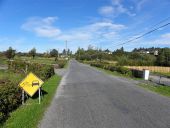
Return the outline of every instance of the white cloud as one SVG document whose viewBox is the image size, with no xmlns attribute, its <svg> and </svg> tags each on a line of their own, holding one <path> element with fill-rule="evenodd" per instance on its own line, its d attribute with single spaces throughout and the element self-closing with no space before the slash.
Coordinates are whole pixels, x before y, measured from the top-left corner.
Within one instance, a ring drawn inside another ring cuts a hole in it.
<svg viewBox="0 0 170 128">
<path fill-rule="evenodd" d="M 113 5 L 121 5 L 119 4 L 123 1 L 121 0 L 113 0 L 111 1 Z"/>
<path fill-rule="evenodd" d="M 130 12 L 130 10 L 126 8 L 125 8 L 123 4 L 122 5 L 122 0 L 112 0 L 111 3 L 112 4 L 108 6 L 104 6 L 100 8 L 99 9 L 99 14 L 103 15 L 101 16 L 112 17 L 116 17 L 120 15 L 121 14 L 126 14 L 130 16 L 134 16 L 137 14 Z"/>
<path fill-rule="evenodd" d="M 112 40 L 116 38 L 118 34 L 118 32 L 126 28 L 124 25 L 118 24 L 114 24 L 110 22 L 97 22 L 92 24 L 91 24 L 78 28 L 74 28 L 76 29 L 68 30 L 65 34 L 64 32 L 59 36 L 55 38 L 57 39 L 68 40 L 76 42 L 75 41 L 86 43 L 93 42 L 97 42 L 103 40 L 107 41 Z"/>
<path fill-rule="evenodd" d="M 114 8 L 111 6 L 104 6 L 99 9 L 99 13 L 103 15 L 110 16 L 114 13 Z"/>
<path fill-rule="evenodd" d="M 34 31 L 37 33 L 38 36 L 45 37 L 50 37 L 48 38 L 52 37 L 55 37 L 61 33 L 62 32 L 58 29 L 51 27 L 43 27 L 45 28 L 41 27 L 38 27 L 37 29 L 36 27 Z"/>
<path fill-rule="evenodd" d="M 170 45 L 170 33 L 166 33 L 166 34 L 161 35 L 158 39 L 154 40 L 153 43 L 163 45 Z"/>
<path fill-rule="evenodd" d="M 137 10 L 141 10 L 142 8 L 148 0 L 139 0 L 141 1 L 137 2 L 137 7 L 136 5 L 137 9 Z"/>
<path fill-rule="evenodd" d="M 37 17 L 34 17 L 30 18 L 20 27 L 24 30 L 33 32 L 37 34 L 38 36 L 43 37 L 55 37 L 61 33 L 60 29 L 54 27 L 53 24 L 57 19 L 57 17 L 51 17 L 41 18 Z"/>
<path fill-rule="evenodd" d="M 97 22 L 85 25 L 81 27 L 65 30 L 64 31 L 60 29 L 56 26 L 54 26 L 56 19 L 51 17 L 52 18 L 46 17 L 48 18 L 31 18 L 26 21 L 27 22 L 23 24 L 21 28 L 26 31 L 32 32 L 38 36 L 45 37 L 50 39 L 55 40 L 62 42 L 64 42 L 66 39 L 69 42 L 73 50 L 79 46 L 87 47 L 89 44 L 97 45 L 95 44 L 101 42 L 110 42 L 114 40 L 114 41 L 118 39 L 120 31 L 126 29 L 126 26 L 125 26 L 121 24 L 117 24 L 113 23 L 109 20 L 101 21 L 102 22 Z"/>
<path fill-rule="evenodd" d="M 110 35 L 114 36 L 119 31 L 126 28 L 124 25 L 120 24 L 115 24 L 109 21 L 106 21 L 98 22 L 83 26 L 78 28 L 74 28 L 70 30 L 63 31 L 61 30 L 57 27 L 53 25 L 53 24 L 56 19 L 55 17 L 48 17 L 46 18 L 31 18 L 26 21 L 27 22 L 23 24 L 21 28 L 24 30 L 29 31 L 34 33 L 38 36 L 45 37 L 58 40 L 77 40 L 81 41 L 83 40 L 88 41 L 92 40 L 96 37 L 101 37 L 102 34 L 107 35 L 107 34 Z M 109 36 L 104 36 L 107 37 Z"/>
<path fill-rule="evenodd" d="M 170 33 L 167 33 L 160 36 L 165 39 L 170 39 Z M 169 41 L 170 43 L 170 40 Z"/>
</svg>

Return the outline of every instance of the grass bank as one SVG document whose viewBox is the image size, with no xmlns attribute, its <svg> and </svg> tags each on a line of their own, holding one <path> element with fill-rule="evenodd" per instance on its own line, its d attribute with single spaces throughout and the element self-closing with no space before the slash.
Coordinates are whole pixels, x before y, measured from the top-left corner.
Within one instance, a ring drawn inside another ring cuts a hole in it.
<svg viewBox="0 0 170 128">
<path fill-rule="evenodd" d="M 49 79 L 45 82 L 43 86 L 43 90 L 44 90 L 46 94 L 45 93 L 41 102 L 41 104 L 38 104 L 38 97 L 36 98 L 31 98 L 23 105 L 15 111 L 10 114 L 10 118 L 8 119 L 4 125 L 5 126 L 0 126 L 3 128 L 36 128 L 40 120 L 41 120 L 46 109 L 50 104 L 53 97 L 55 93 L 57 87 L 58 87 L 61 77 L 55 75 Z"/>
<path fill-rule="evenodd" d="M 121 77 L 129 79 L 138 80 L 142 80 L 142 78 L 136 78 L 125 74 L 121 74 L 121 73 L 115 71 L 113 72 L 109 70 L 103 69 L 104 68 L 92 67 L 94 68 L 101 71 L 110 75 Z"/>
<path fill-rule="evenodd" d="M 153 84 L 148 84 L 143 83 L 139 84 L 139 86 L 151 91 L 152 91 L 165 96 L 170 97 L 170 87 L 168 86 L 161 86 L 163 85 L 158 86 L 157 84 L 157 86 Z"/>
</svg>

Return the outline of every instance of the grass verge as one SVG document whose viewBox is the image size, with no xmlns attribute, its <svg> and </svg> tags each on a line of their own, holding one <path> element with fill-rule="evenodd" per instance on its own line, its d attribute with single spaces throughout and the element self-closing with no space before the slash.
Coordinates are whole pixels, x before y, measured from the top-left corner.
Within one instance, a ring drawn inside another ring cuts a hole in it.
<svg viewBox="0 0 170 128">
<path fill-rule="evenodd" d="M 43 88 L 43 89 L 46 93 L 43 97 L 41 104 L 38 104 L 38 98 L 31 98 L 28 100 L 27 101 L 25 105 L 23 105 L 15 111 L 10 114 L 10 118 L 8 119 L 4 125 L 5 126 L 0 126 L 3 128 L 36 128 L 39 122 L 42 118 L 47 107 L 49 106 L 54 95 L 57 87 L 58 86 L 61 79 L 61 77 L 55 75 L 52 77 L 44 83 Z"/>
<path fill-rule="evenodd" d="M 67 69 L 69 65 L 69 59 L 64 66 L 65 69 Z"/>
<path fill-rule="evenodd" d="M 142 78 L 136 78 L 128 75 L 122 74 L 118 72 L 115 71 L 113 72 L 109 70 L 104 69 L 96 67 L 92 67 L 99 70 L 103 72 L 111 75 L 125 78 L 129 79 L 138 80 L 142 80 Z"/>
<path fill-rule="evenodd" d="M 153 84 L 147 84 L 142 83 L 138 84 L 139 86 L 151 91 L 152 91 L 165 96 L 170 97 L 170 87 L 168 86 L 164 86 L 160 85 L 159 87 L 157 84 L 157 86 Z"/>
</svg>

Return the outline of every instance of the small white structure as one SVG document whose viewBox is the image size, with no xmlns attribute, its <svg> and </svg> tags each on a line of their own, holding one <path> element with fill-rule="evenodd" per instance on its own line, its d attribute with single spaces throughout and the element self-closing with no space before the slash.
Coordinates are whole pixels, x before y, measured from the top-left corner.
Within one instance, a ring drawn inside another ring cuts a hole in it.
<svg viewBox="0 0 170 128">
<path fill-rule="evenodd" d="M 154 55 L 157 56 L 158 56 L 158 52 L 159 53 L 157 49 L 155 52 L 154 50 Z"/>
<path fill-rule="evenodd" d="M 150 71 L 145 69 L 143 71 L 143 76 L 144 80 L 149 80 L 149 75 Z"/>
</svg>

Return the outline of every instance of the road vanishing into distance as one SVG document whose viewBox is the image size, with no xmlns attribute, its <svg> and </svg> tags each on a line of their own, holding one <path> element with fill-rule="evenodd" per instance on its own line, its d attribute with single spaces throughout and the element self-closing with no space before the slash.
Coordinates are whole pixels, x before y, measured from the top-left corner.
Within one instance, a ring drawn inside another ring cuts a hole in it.
<svg viewBox="0 0 170 128">
<path fill-rule="evenodd" d="M 51 104 L 47 110 L 42 120 L 39 125 L 39 128 L 170 128 L 170 99 L 159 95 L 155 93 L 146 90 L 136 85 L 134 81 L 120 78 L 108 75 L 89 66 L 81 64 L 74 60 L 71 60 L 67 73 L 64 76 L 59 87 L 55 96 Z"/>
</svg>

